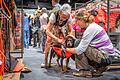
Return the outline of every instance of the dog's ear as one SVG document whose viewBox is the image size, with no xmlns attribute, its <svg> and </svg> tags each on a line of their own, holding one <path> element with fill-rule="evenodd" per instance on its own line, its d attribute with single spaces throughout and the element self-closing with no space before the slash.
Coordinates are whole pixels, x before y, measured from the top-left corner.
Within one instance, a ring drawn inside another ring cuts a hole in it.
<svg viewBox="0 0 120 80">
<path fill-rule="evenodd" d="M 73 38 L 75 40 L 76 39 L 75 36 L 71 35 L 67 35 L 69 36 L 66 36 L 66 40 L 69 38 Z"/>
</svg>

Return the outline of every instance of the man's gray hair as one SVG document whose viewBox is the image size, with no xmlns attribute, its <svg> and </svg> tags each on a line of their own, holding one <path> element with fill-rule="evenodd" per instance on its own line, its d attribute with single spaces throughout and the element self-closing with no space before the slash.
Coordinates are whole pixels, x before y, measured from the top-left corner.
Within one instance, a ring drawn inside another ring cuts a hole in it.
<svg viewBox="0 0 120 80">
<path fill-rule="evenodd" d="M 47 13 L 47 8 L 43 7 L 41 10 L 42 12 Z"/>
<path fill-rule="evenodd" d="M 61 11 L 66 14 L 66 13 L 70 14 L 71 12 L 71 6 L 68 4 L 63 4 L 60 9 L 60 11 Z"/>
</svg>

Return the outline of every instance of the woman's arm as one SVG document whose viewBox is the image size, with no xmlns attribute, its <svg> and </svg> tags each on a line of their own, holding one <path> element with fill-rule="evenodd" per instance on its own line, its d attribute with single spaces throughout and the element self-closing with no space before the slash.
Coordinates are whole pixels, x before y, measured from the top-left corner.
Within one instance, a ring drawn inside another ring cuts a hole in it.
<svg viewBox="0 0 120 80">
<path fill-rule="evenodd" d="M 54 35 L 53 34 L 51 31 L 52 27 L 53 29 L 53 24 L 50 22 L 49 22 L 46 29 L 45 30 L 46 34 L 50 37 L 57 41 L 58 42 L 63 44 L 64 42 L 64 40 L 62 39 L 60 39 Z"/>
<path fill-rule="evenodd" d="M 71 52 L 73 54 L 77 54 L 76 50 L 74 49 L 76 48 L 66 48 L 66 51 Z"/>
<path fill-rule="evenodd" d="M 56 36 L 55 37 L 51 31 L 52 27 L 53 29 L 53 24 L 49 21 L 47 25 L 47 28 L 45 30 L 46 34 L 50 37 L 57 41 L 58 41 L 58 38 Z"/>
</svg>

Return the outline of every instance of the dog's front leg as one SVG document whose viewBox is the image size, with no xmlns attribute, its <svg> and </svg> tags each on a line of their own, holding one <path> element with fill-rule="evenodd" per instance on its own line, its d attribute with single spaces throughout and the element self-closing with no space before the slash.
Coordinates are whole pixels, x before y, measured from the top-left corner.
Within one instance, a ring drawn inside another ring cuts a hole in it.
<svg viewBox="0 0 120 80">
<path fill-rule="evenodd" d="M 51 48 L 50 53 L 49 66 L 48 64 L 49 69 L 51 66 L 51 62 L 54 52 L 53 48 Z"/>
<path fill-rule="evenodd" d="M 60 64 L 61 72 L 64 73 L 64 67 L 63 62 L 64 58 L 62 57 L 61 56 Z"/>
<path fill-rule="evenodd" d="M 61 70 L 63 71 L 64 70 L 63 63 L 64 58 L 61 58 L 61 62 L 60 60 L 61 64 Z"/>
<path fill-rule="evenodd" d="M 62 55 L 60 63 L 61 61 L 61 70 L 64 71 L 64 68 L 63 61 L 65 57 L 65 53 L 63 49 L 61 53 Z"/>
<path fill-rule="evenodd" d="M 57 63 L 60 68 L 61 66 L 59 62 L 60 58 L 61 57 L 57 56 Z"/>
<path fill-rule="evenodd" d="M 69 62 L 69 58 L 67 58 L 66 61 L 66 65 L 64 71 L 65 69 L 65 72 L 70 70 L 69 66 L 68 68 Z"/>
<path fill-rule="evenodd" d="M 66 60 L 66 67 L 68 70 L 69 59 L 68 57 Z"/>
</svg>

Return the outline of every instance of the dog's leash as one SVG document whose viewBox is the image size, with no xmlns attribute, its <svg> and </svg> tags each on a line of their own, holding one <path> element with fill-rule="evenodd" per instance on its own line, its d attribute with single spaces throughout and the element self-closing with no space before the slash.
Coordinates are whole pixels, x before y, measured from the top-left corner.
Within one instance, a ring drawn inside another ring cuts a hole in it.
<svg viewBox="0 0 120 80">
<path fill-rule="evenodd" d="M 62 50 L 62 54 L 61 52 L 63 58 L 67 57 L 65 55 L 66 47 L 63 45 L 61 45 Z"/>
</svg>

